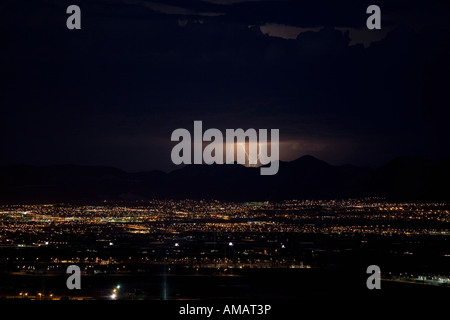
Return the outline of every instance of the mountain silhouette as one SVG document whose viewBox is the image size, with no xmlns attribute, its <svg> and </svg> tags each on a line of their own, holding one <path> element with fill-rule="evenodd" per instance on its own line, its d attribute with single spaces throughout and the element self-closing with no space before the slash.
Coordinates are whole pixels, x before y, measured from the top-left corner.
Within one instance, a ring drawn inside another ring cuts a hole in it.
<svg viewBox="0 0 450 320">
<path fill-rule="evenodd" d="M 271 176 L 260 176 L 260 168 L 237 165 L 189 165 L 168 173 L 156 171 L 129 173 L 113 167 L 65 165 L 41 166 L 0 166 L 0 202 L 5 204 L 24 203 L 77 202 L 128 201 L 156 199 L 214 199 L 236 201 L 275 201 L 289 199 L 326 199 L 377 196 L 395 200 L 449 200 L 450 158 L 444 159 L 435 163 L 419 157 L 403 157 L 395 159 L 385 165 L 375 169 L 350 165 L 336 166 L 308 155 L 289 162 L 280 161 L 278 174 Z"/>
</svg>

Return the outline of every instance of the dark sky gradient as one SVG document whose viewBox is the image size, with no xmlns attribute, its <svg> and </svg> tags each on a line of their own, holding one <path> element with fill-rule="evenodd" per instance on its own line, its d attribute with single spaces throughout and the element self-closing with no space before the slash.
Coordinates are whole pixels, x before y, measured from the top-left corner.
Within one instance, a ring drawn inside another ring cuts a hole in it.
<svg viewBox="0 0 450 320">
<path fill-rule="evenodd" d="M 448 131 L 450 99 L 450 4 L 445 1 L 376 1 L 382 11 L 382 31 L 365 29 L 367 1 L 227 1 L 223 0 L 185 1 L 106 0 L 76 1 L 14 1 L 2 1 L 0 8 L 0 31 L 2 42 L 0 54 L 0 164 L 43 164 L 65 163 L 115 166 L 130 171 L 155 169 L 170 170 L 174 168 L 170 160 L 171 132 L 177 128 L 192 129 L 194 120 L 202 120 L 205 128 L 280 128 L 280 160 L 292 160 L 309 153 L 333 164 L 348 163 L 377 166 L 397 156 L 418 155 L 434 160 L 450 155 L 450 141 Z M 82 9 L 82 30 L 69 31 L 66 27 L 66 7 L 77 3 Z"/>
</svg>

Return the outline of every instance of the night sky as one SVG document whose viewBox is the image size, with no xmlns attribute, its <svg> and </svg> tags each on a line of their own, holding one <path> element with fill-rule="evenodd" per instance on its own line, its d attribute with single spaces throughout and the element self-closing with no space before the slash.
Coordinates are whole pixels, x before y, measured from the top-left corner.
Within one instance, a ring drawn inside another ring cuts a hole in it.
<svg viewBox="0 0 450 320">
<path fill-rule="evenodd" d="M 171 132 L 179 127 L 193 131 L 193 120 L 202 120 L 204 128 L 280 129 L 280 159 L 288 161 L 309 154 L 333 164 L 355 164 L 376 167 L 398 156 L 421 156 L 434 161 L 450 155 L 449 122 L 450 92 L 450 3 L 446 1 L 260 1 L 224 0 L 172 1 L 118 0 L 63 1 L 59 0 L 37 1 L 11 0 L 0 3 L 0 163 L 44 165 L 57 164 L 106 165 L 130 171 L 158 169 L 166 171 L 175 169 L 169 154 L 175 143 L 170 141 Z M 366 29 L 366 7 L 371 4 L 380 5 L 382 15 L 382 30 Z M 81 7 L 81 30 L 67 30 L 66 7 L 75 3 Z"/>
</svg>

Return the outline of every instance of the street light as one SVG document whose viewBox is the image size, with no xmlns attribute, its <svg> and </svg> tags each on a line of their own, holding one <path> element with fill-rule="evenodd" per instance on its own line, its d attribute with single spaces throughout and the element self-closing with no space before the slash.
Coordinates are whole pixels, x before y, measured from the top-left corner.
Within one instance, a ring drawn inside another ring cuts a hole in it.
<svg viewBox="0 0 450 320">
<path fill-rule="evenodd" d="M 118 294 L 118 290 L 119 290 L 121 286 L 120 285 L 116 285 L 115 289 L 114 287 L 112 291 L 113 292 L 110 297 L 113 301 L 114 300 L 117 298 Z"/>
</svg>

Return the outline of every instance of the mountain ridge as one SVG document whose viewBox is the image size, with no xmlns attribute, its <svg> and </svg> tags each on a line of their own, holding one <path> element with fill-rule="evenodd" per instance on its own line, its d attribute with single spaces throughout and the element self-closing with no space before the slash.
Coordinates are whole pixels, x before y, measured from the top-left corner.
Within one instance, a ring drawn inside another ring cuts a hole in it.
<svg viewBox="0 0 450 320">
<path fill-rule="evenodd" d="M 351 165 L 332 165 L 307 154 L 290 162 L 280 161 L 280 170 L 275 176 L 261 176 L 259 168 L 239 165 L 188 165 L 167 173 L 157 170 L 134 172 L 128 172 L 108 166 L 58 165 L 43 166 L 21 165 L 0 165 L 0 203 L 8 204 L 19 203 L 81 202 L 117 201 L 159 199 L 212 199 L 236 201 L 265 200 L 276 201 L 290 199 L 310 199 L 349 198 L 371 196 L 378 196 L 396 200 L 413 200 L 417 201 L 440 200 L 450 200 L 450 189 L 447 182 L 450 178 L 450 157 L 434 162 L 418 157 L 398 157 L 375 169 Z"/>
</svg>

